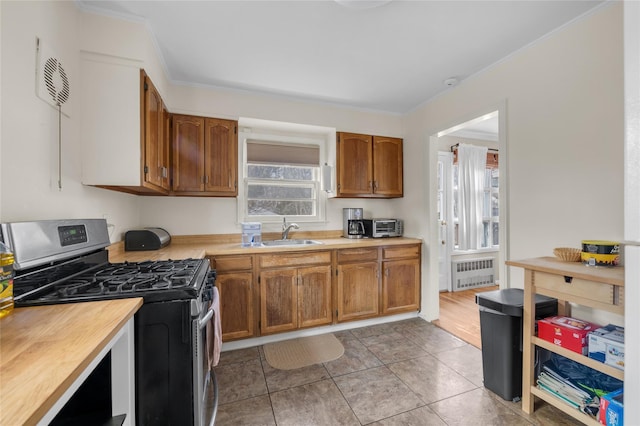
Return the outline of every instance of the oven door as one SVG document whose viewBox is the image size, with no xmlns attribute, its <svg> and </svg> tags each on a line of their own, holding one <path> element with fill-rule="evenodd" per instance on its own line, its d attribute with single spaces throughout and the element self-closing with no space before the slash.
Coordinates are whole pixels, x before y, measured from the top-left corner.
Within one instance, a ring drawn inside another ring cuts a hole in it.
<svg viewBox="0 0 640 426">
<path fill-rule="evenodd" d="M 195 337 L 194 360 L 193 364 L 194 368 L 194 425 L 199 426 L 209 426 L 214 424 L 217 410 L 218 400 L 218 394 L 217 381 L 214 370 L 211 367 L 212 363 L 211 356 L 211 348 L 219 343 L 213 341 L 220 330 L 216 334 L 215 329 L 217 322 L 215 316 L 215 311 L 219 312 L 219 306 L 214 306 L 217 302 L 217 296 L 214 300 L 213 291 L 204 291 L 212 296 L 205 296 L 202 300 L 213 299 L 211 304 L 203 304 L 203 306 L 209 306 L 209 309 L 203 310 L 198 318 L 193 321 L 192 325 Z"/>
</svg>

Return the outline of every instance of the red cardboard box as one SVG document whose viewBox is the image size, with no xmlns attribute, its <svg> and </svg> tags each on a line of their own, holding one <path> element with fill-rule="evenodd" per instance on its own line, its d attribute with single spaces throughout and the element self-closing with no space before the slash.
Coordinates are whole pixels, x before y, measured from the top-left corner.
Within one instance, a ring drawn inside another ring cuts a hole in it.
<svg viewBox="0 0 640 426">
<path fill-rule="evenodd" d="M 574 318 L 561 316 L 555 316 L 542 319 L 537 322 L 538 326 L 538 337 L 572 351 L 585 355 L 588 353 L 588 333 L 601 327 L 598 325 Z"/>
</svg>

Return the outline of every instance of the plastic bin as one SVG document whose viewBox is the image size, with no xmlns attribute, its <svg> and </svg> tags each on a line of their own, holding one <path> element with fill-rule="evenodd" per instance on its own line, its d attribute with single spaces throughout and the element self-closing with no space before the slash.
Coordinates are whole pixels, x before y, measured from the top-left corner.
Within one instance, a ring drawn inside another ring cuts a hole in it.
<svg viewBox="0 0 640 426">
<path fill-rule="evenodd" d="M 522 394 L 522 339 L 523 289 L 504 289 L 476 294 L 476 302 L 479 306 L 481 335 L 484 386 L 506 400 L 519 400 Z M 536 294 L 536 319 L 557 314 L 557 299 Z"/>
</svg>

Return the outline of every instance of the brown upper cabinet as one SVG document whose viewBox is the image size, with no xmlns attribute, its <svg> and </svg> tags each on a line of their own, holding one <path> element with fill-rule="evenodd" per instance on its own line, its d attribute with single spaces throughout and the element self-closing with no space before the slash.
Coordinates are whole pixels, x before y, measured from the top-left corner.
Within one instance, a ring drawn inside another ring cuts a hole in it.
<svg viewBox="0 0 640 426">
<path fill-rule="evenodd" d="M 172 124 L 173 167 L 172 172 L 172 194 L 176 195 L 199 196 L 224 196 L 233 197 L 237 196 L 237 121 L 184 115 L 172 115 Z"/>
<path fill-rule="evenodd" d="M 337 196 L 345 198 L 395 198 L 403 196 L 403 160 L 402 139 L 396 138 L 340 132 L 337 132 Z"/>
<path fill-rule="evenodd" d="M 158 188 L 161 193 L 170 190 L 169 171 L 169 165 L 170 161 L 169 152 L 168 113 L 161 97 L 151 80 L 142 69 L 141 77 L 143 97 L 141 117 L 143 124 L 143 134 L 142 138 L 143 148 L 142 180 L 144 186 L 151 189 Z"/>
<path fill-rule="evenodd" d="M 144 70 L 124 64 L 102 55 L 84 52 L 81 59 L 83 71 L 80 84 L 81 106 L 80 134 L 83 146 L 82 155 L 82 184 L 142 195 L 167 195 L 170 189 L 169 170 L 169 142 L 167 109 L 158 90 Z"/>
</svg>

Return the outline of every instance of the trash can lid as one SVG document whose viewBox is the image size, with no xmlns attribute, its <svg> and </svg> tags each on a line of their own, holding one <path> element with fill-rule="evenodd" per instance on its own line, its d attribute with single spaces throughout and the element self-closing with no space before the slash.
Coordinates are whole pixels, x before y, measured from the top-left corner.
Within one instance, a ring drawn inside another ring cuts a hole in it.
<svg viewBox="0 0 640 426">
<path fill-rule="evenodd" d="M 509 315 L 519 317 L 523 316 L 523 304 L 524 294 L 523 289 L 513 288 L 505 289 L 476 293 L 476 302 L 479 306 L 483 306 L 503 313 Z M 535 297 L 536 308 L 543 306 L 557 303 L 557 299 L 541 295 L 536 294 Z"/>
</svg>

